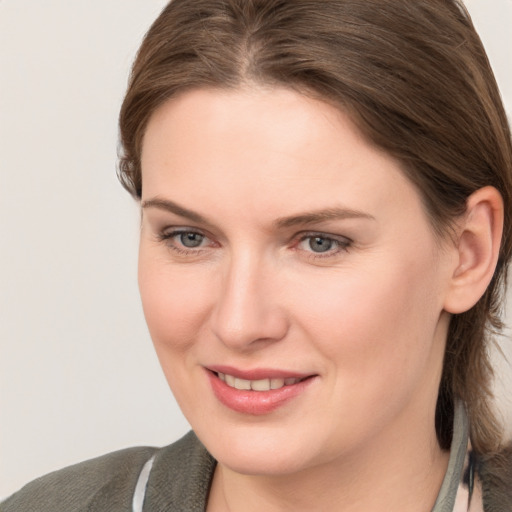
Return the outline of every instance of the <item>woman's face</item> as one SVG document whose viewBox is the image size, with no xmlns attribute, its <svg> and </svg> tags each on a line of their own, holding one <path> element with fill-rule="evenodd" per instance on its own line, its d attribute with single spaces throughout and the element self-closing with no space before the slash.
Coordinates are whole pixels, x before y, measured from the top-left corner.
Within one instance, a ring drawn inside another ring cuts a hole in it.
<svg viewBox="0 0 512 512">
<path fill-rule="evenodd" d="M 346 116 L 332 106 L 286 89 L 253 89 L 235 91 L 199 90 L 185 93 L 161 106 L 151 118 L 144 139 L 142 161 L 143 185 L 139 280 L 145 315 L 164 373 L 188 421 L 215 458 L 231 469 L 250 474 L 281 474 L 338 461 L 376 445 L 400 443 L 426 432 L 434 436 L 434 412 L 448 322 L 443 306 L 454 261 L 453 251 L 437 242 L 415 189 L 402 173 L 397 162 L 365 141 Z"/>
</svg>

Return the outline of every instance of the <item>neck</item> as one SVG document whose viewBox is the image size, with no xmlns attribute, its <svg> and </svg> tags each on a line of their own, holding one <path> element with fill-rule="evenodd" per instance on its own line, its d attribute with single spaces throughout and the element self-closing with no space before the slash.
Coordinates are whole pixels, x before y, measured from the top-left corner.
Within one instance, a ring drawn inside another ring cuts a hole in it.
<svg viewBox="0 0 512 512">
<path fill-rule="evenodd" d="M 393 427 L 377 439 L 363 447 L 338 459 L 286 475 L 245 475 L 234 472 L 221 464 L 217 466 L 209 498 L 208 512 L 226 512 L 243 510 L 247 512 L 265 511 L 278 512 L 293 510 L 297 512 L 316 510 L 354 512 L 381 512 L 385 510 L 407 510 L 413 512 L 427 512 L 432 509 L 447 468 L 449 453 L 442 451 L 437 442 L 433 420 L 427 423 L 423 416 L 416 426 L 406 422 L 402 428 Z M 422 425 L 432 425 L 432 429 L 427 431 Z"/>
</svg>

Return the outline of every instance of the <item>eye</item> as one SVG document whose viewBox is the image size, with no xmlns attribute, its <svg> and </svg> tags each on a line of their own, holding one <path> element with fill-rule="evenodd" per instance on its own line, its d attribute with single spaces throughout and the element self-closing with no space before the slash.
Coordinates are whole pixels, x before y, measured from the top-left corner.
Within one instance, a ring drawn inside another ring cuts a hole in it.
<svg viewBox="0 0 512 512">
<path fill-rule="evenodd" d="M 297 246 L 297 248 L 308 253 L 312 256 L 325 257 L 337 255 L 338 253 L 347 251 L 351 244 L 349 239 L 342 237 L 329 236 L 321 233 L 315 233 L 311 234 L 307 234 L 302 236 Z"/>
<path fill-rule="evenodd" d="M 213 243 L 207 236 L 197 231 L 184 229 L 167 229 L 158 234 L 158 240 L 162 241 L 171 249 L 179 253 L 188 253 L 197 252 L 197 250 L 205 248 Z"/>
</svg>

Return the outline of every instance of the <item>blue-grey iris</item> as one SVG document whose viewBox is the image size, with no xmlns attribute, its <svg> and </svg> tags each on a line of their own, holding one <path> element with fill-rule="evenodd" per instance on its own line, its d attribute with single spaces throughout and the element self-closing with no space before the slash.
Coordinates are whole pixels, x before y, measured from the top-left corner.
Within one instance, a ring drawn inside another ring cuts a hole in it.
<svg viewBox="0 0 512 512">
<path fill-rule="evenodd" d="M 180 234 L 180 241 L 185 247 L 190 248 L 194 248 L 200 246 L 204 238 L 204 236 L 198 233 L 190 232 L 185 232 Z"/>
<path fill-rule="evenodd" d="M 334 242 L 333 240 L 321 237 L 311 237 L 309 241 L 309 245 L 312 251 L 319 253 L 329 251 L 332 247 Z"/>
</svg>

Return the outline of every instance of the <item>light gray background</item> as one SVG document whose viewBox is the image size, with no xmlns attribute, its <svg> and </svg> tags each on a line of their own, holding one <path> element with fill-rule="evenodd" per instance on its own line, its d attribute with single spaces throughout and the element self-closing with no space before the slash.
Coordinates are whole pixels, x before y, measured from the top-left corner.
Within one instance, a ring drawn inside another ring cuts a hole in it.
<svg viewBox="0 0 512 512">
<path fill-rule="evenodd" d="M 113 450 L 134 445 L 162 445 L 173 441 L 188 429 L 166 385 L 144 324 L 136 285 L 137 207 L 116 181 L 117 118 L 129 67 L 142 35 L 167 1 L 163 0 L 0 0 L 0 413 L 0 497 L 5 497 L 30 479 L 60 467 Z M 512 113 L 512 0 L 472 0 L 467 3 L 487 47 L 508 109 Z M 512 418 L 512 405 L 503 399 L 512 386 L 510 366 L 502 371 L 498 388 L 501 409 Z M 505 350 L 512 356 L 510 333 Z"/>
</svg>

